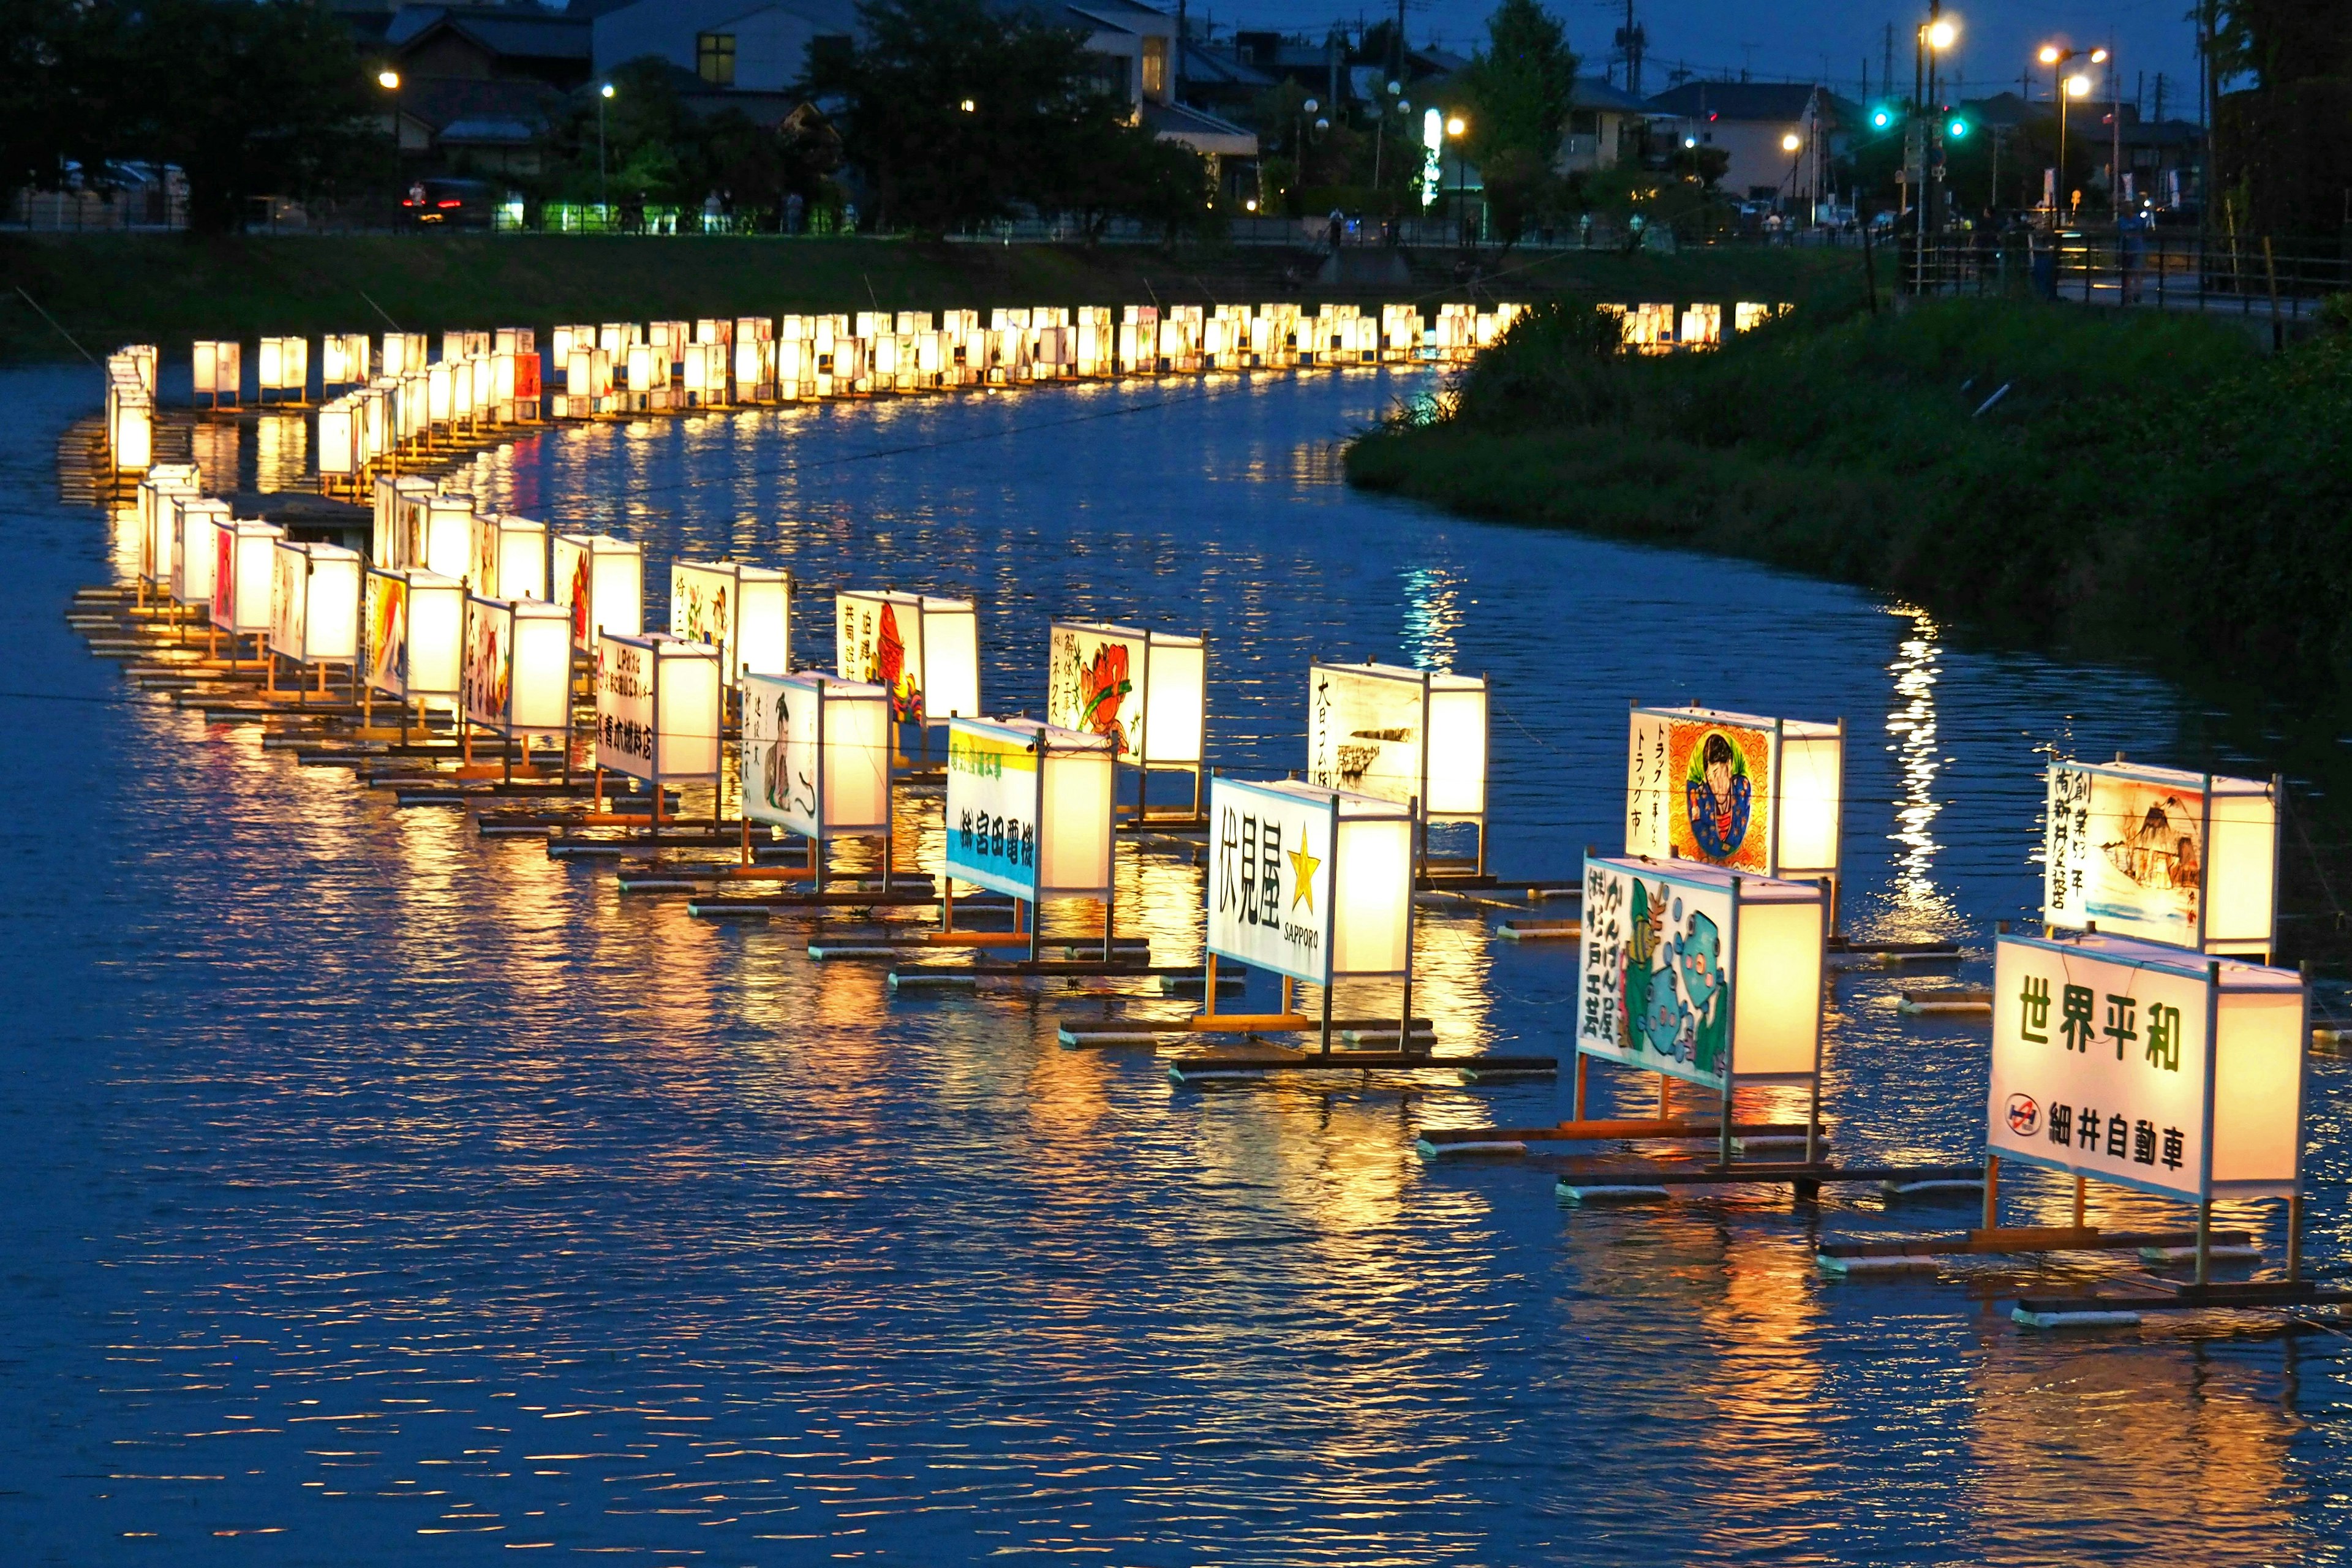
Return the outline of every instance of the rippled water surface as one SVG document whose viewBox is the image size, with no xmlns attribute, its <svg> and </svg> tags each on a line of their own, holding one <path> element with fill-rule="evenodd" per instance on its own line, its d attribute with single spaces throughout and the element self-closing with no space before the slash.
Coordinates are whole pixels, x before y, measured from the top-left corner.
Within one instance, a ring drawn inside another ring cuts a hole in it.
<svg viewBox="0 0 2352 1568">
<path fill-rule="evenodd" d="M 15 1562 L 483 1563 L 527 1547 L 649 1563 L 1073 1558 L 1097 1563 L 2311 1563 L 2340 1559 L 2347 1514 L 2343 1335 L 2218 1326 L 2037 1338 L 2008 1321 L 2012 1267 L 1948 1281 L 1830 1283 L 1811 1267 L 1820 1235 L 1968 1224 L 1969 1210 L 1766 1196 L 1604 1213 L 1561 1207 L 1540 1162 L 1425 1166 L 1410 1151 L 1416 1127 L 1557 1120 L 1568 1086 L 1284 1082 L 1214 1093 L 1173 1087 L 1149 1054 L 1061 1050 L 1047 999 L 894 997 L 876 968 L 809 963 L 805 921 L 736 927 L 616 895 L 611 872 L 415 809 L 123 689 L 59 622 L 70 588 L 119 572 L 106 518 L 57 500 L 55 436 L 97 401 L 95 371 L 8 374 L 0 536 L 5 962 L 0 1530 Z M 991 708 L 1041 708 L 1045 617 L 1081 614 L 1208 633 L 1213 760 L 1236 771 L 1302 766 L 1305 661 L 1318 655 L 1449 665 L 1495 679 L 1496 864 L 1511 874 L 1572 874 L 1584 844 L 1614 841 L 1628 698 L 1848 721 L 1850 929 L 1879 936 L 1963 935 L 1980 974 L 1990 921 L 2033 902 L 2041 747 L 2166 757 L 2188 716 L 2168 689 L 2137 675 L 1952 650 L 1929 619 L 1861 594 L 1736 563 L 1458 521 L 1348 492 L 1332 444 L 1420 381 L 1371 372 L 1317 379 L 1108 387 L 564 429 L 478 459 L 472 484 L 500 508 L 642 537 L 653 560 L 729 552 L 792 566 L 806 583 L 969 593 L 980 601 Z M 1897 1020 L 1895 972 L 1834 979 L 1826 1095 L 1848 1152 L 1938 1161 L 1977 1154 L 1986 1052 L 1982 1027 Z M 1437 913 L 1423 925 L 1422 993 L 1447 1046 L 1566 1052 L 1572 954 L 1493 942 L 1482 919 Z M 1125 866 L 1121 909 L 1171 953 L 1197 950 L 1197 870 L 1157 851 Z M 2344 1253 L 2343 1065 L 2316 1062 L 2315 1256 Z M 251 482 L 299 470 L 299 433 L 246 428 L 208 450 Z M 829 609 L 812 600 L 795 630 L 803 655 L 829 647 Z M 2060 1217 L 2063 1194 L 2026 1182 L 2011 1212 Z M 2095 1201 L 2095 1216 L 2179 1219 L 2159 1205 Z"/>
</svg>

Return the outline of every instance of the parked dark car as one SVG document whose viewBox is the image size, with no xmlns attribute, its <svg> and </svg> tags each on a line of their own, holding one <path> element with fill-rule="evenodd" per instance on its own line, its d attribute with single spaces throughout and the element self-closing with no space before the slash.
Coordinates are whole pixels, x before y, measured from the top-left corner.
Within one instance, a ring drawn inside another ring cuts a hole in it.
<svg viewBox="0 0 2352 1568">
<path fill-rule="evenodd" d="M 488 183 L 477 180 L 448 178 L 424 178 L 413 182 L 402 197 L 403 220 L 419 225 L 456 227 L 489 227 L 498 194 Z"/>
</svg>

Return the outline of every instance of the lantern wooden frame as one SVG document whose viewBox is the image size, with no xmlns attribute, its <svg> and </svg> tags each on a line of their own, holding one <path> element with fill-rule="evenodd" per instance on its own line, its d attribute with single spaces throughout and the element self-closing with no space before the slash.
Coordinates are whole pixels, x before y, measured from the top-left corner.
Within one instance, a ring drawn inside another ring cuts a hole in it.
<svg viewBox="0 0 2352 1568">
<path fill-rule="evenodd" d="M 739 796 L 747 828 L 754 821 L 799 835 L 808 842 L 811 876 L 818 891 L 825 886 L 824 846 L 835 838 L 879 837 L 882 887 L 888 889 L 894 841 L 890 701 L 886 689 L 812 670 L 780 677 L 754 671 L 742 676 L 739 689 L 742 715 L 739 758 Z"/>
</svg>

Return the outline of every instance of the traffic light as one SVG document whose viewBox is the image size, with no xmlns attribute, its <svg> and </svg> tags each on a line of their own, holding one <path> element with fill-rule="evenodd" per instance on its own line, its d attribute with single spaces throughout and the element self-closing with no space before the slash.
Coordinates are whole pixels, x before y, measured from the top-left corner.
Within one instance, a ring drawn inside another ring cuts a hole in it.
<svg viewBox="0 0 2352 1568">
<path fill-rule="evenodd" d="M 1951 141 L 1964 141 L 1971 134 L 1974 128 L 1972 121 L 1963 113 L 1952 113 L 1948 116 L 1944 127 L 1945 136 Z"/>
<path fill-rule="evenodd" d="M 1869 122 L 1873 130 L 1882 132 L 1893 128 L 1902 118 L 1895 105 L 1887 103 L 1881 103 L 1871 108 Z"/>
</svg>

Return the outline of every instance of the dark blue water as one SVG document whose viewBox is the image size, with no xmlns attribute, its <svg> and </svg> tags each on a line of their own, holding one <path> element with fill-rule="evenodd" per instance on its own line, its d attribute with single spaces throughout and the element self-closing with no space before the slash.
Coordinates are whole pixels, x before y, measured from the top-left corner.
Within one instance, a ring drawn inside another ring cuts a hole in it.
<svg viewBox="0 0 2352 1568">
<path fill-rule="evenodd" d="M 1063 1051 L 1049 1000 L 894 998 L 875 969 L 809 963 L 806 923 L 730 926 L 616 895 L 610 874 L 388 799 L 122 688 L 59 622 L 71 587 L 115 574 L 107 518 L 56 500 L 55 434 L 97 400 L 88 367 L 0 377 L 15 414 L 0 441 L 5 1100 L 0 1100 L 0 1534 L 13 1561 L 78 1563 L 503 1562 L 519 1548 L 648 1564 L 1069 1558 L 1111 1563 L 2336 1562 L 2347 1529 L 2344 1337 L 2224 1322 L 2056 1338 L 2011 1325 L 2015 1267 L 1966 1268 L 1944 1281 L 1832 1283 L 1811 1267 L 1820 1235 L 1967 1223 L 1969 1210 L 1759 1195 L 1611 1213 L 1562 1209 L 1539 1163 L 1426 1166 L 1410 1152 L 1416 1127 L 1556 1120 L 1567 1088 L 1288 1082 L 1212 1094 L 1173 1087 L 1149 1054 Z M 652 560 L 728 552 L 793 567 L 808 583 L 963 592 L 980 600 L 991 707 L 1038 709 L 1048 615 L 1093 615 L 1209 634 L 1213 761 L 1244 772 L 1302 765 L 1305 661 L 1317 655 L 1447 664 L 1495 679 L 1496 864 L 1513 874 L 1571 873 L 1586 842 L 1614 847 L 1628 698 L 1848 721 L 1850 926 L 1866 934 L 1964 936 L 1980 974 L 1990 921 L 2033 903 L 2042 747 L 2164 757 L 2188 715 L 2168 688 L 2134 674 L 1953 650 L 1929 617 L 1860 593 L 1708 559 L 1461 522 L 1348 492 L 1331 444 L 1420 381 L 1364 372 L 1338 377 L 1070 390 L 563 430 L 478 460 L 474 485 L 503 508 L 640 536 Z M 1897 1019 L 1899 973 L 1864 970 L 1834 981 L 1826 1095 L 1847 1151 L 1896 1159 L 1975 1156 L 1986 1065 L 1982 1028 Z M 1448 1046 L 1565 1051 L 1573 953 L 1493 942 L 1480 919 L 1435 913 L 1423 926 L 1421 993 Z M 1197 940 L 1197 870 L 1157 853 L 1127 864 L 1121 913 L 1172 952 Z M 2343 1066 L 2318 1063 L 2314 1255 L 2344 1254 Z M 299 471 L 299 443 L 247 431 L 208 458 L 264 479 Z M 829 648 L 829 602 L 811 601 L 795 631 L 804 654 Z M 2179 1210 L 2094 1195 L 2094 1217 L 2176 1220 Z M 2060 1218 L 2065 1195 L 2026 1182 L 2011 1215 Z"/>
</svg>

